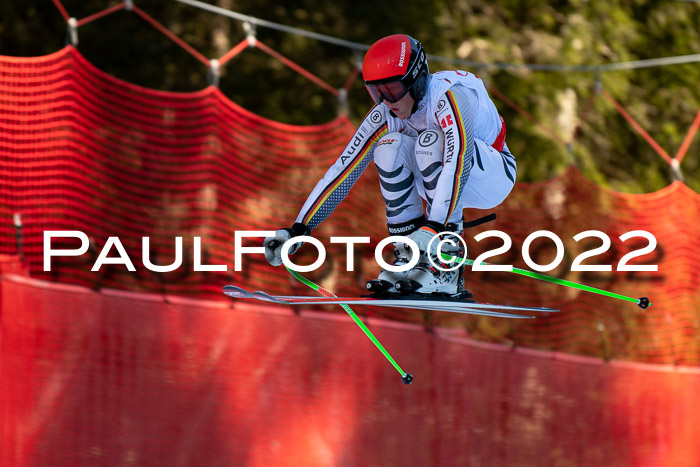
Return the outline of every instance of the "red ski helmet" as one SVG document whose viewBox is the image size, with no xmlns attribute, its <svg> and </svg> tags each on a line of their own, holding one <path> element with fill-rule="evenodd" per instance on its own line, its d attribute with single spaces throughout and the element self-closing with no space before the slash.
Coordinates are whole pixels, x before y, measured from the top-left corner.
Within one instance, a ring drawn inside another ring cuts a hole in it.
<svg viewBox="0 0 700 467">
<path fill-rule="evenodd" d="M 426 92 L 429 73 L 426 54 L 420 42 L 407 35 L 399 34 L 386 37 L 374 43 L 367 52 L 364 58 L 362 69 L 363 76 L 367 90 L 376 104 L 380 104 L 385 99 L 391 103 L 395 103 L 409 92 L 415 101 L 422 99 Z"/>
</svg>

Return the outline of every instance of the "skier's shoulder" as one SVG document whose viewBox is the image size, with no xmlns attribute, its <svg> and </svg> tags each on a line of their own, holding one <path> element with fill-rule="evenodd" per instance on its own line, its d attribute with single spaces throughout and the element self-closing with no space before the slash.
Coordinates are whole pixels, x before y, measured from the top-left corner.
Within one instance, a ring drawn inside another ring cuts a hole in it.
<svg viewBox="0 0 700 467">
<path fill-rule="evenodd" d="M 383 103 L 372 106 L 368 111 L 357 128 L 356 134 L 358 133 L 366 136 L 373 133 L 387 125 L 392 126 L 389 122 L 391 118 L 389 110 Z"/>
<path fill-rule="evenodd" d="M 362 121 L 370 124 L 371 125 L 380 125 L 384 123 L 388 115 L 388 109 L 383 103 L 372 106 L 366 114 Z"/>
<path fill-rule="evenodd" d="M 486 91 L 482 80 L 472 73 L 460 70 L 448 70 L 434 73 L 431 77 L 429 89 L 429 93 L 436 98 L 442 97 L 449 89 L 469 89 L 478 94 Z"/>
<path fill-rule="evenodd" d="M 427 94 L 428 114 L 436 118 L 447 109 L 446 105 L 447 101 L 446 93 L 451 89 L 461 86 L 460 76 L 453 71 L 442 71 L 432 74 L 430 77 Z"/>
<path fill-rule="evenodd" d="M 445 70 L 431 74 L 431 85 L 445 87 L 449 88 L 456 85 L 462 85 L 468 87 L 483 86 L 483 83 L 479 77 L 473 73 L 461 70 Z"/>
</svg>

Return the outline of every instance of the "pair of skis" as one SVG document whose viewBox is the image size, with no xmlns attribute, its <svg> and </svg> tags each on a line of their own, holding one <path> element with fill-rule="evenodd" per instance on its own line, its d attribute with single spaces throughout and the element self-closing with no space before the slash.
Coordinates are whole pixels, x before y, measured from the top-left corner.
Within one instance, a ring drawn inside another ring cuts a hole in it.
<svg viewBox="0 0 700 467">
<path fill-rule="evenodd" d="M 467 299 L 440 299 L 427 297 L 417 298 L 410 297 L 404 298 L 339 297 L 304 277 L 297 272 L 287 268 L 290 274 L 301 282 L 323 295 L 322 297 L 271 295 L 261 291 L 251 292 L 234 285 L 225 285 L 222 292 L 233 298 L 246 299 L 253 299 L 272 303 L 288 305 L 320 305 L 337 304 L 342 307 L 399 373 L 404 384 L 411 384 L 413 380 L 413 375 L 404 371 L 367 327 L 351 309 L 349 304 L 357 304 L 408 308 L 431 311 L 443 311 L 459 313 L 512 318 L 530 318 L 534 317 L 508 313 L 503 311 L 549 312 L 558 311 L 553 309 L 533 307 L 519 307 L 481 303 Z"/>
<path fill-rule="evenodd" d="M 399 373 L 404 384 L 411 384 L 413 380 L 413 375 L 404 371 L 348 305 L 355 304 L 408 308 L 432 311 L 441 311 L 510 318 L 531 318 L 533 317 L 504 312 L 507 311 L 530 312 L 550 312 L 559 311 L 550 308 L 522 307 L 488 304 L 466 299 L 434 299 L 427 297 L 419 299 L 413 298 L 380 299 L 368 297 L 339 297 L 304 277 L 295 271 L 288 269 L 289 273 L 298 280 L 319 293 L 324 297 L 270 295 L 262 291 L 250 292 L 238 286 L 228 285 L 223 288 L 223 292 L 231 298 L 260 300 L 266 302 L 288 305 L 305 305 L 336 304 L 340 305 Z M 512 272 L 534 278 L 626 301 L 634 302 L 642 309 L 652 306 L 647 297 L 636 299 L 564 280 L 525 270 L 514 268 Z M 473 264 L 473 260 L 466 260 L 468 264 Z"/>
<path fill-rule="evenodd" d="M 380 298 L 370 297 L 337 297 L 333 295 L 324 297 L 296 296 L 270 295 L 262 291 L 250 292 L 240 287 L 232 285 L 228 285 L 223 288 L 224 293 L 232 298 L 253 299 L 279 304 L 290 305 L 327 305 L 332 304 L 343 305 L 369 305 L 387 307 L 393 307 L 432 311 L 440 311 L 498 317 L 515 318 L 533 318 L 535 317 L 509 313 L 500 310 L 530 312 L 553 312 L 558 310 L 540 307 L 522 307 L 482 303 L 467 299 L 458 299 L 412 296 L 400 296 L 396 294 L 398 298 L 384 297 Z M 316 290 L 322 289 L 318 285 L 304 279 Z"/>
</svg>

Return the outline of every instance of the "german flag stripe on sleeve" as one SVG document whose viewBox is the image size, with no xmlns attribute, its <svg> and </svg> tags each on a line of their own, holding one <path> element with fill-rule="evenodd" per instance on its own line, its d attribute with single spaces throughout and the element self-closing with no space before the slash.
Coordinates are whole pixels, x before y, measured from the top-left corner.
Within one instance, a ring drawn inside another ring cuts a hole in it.
<svg viewBox="0 0 700 467">
<path fill-rule="evenodd" d="M 363 161 L 370 153 L 372 146 L 388 132 L 386 123 L 384 123 L 368 138 L 358 155 L 324 190 L 303 218 L 303 223 L 309 225 L 312 219 L 334 191 L 338 189 L 351 173 L 361 165 Z"/>
<path fill-rule="evenodd" d="M 457 133 L 457 142 L 459 146 L 459 152 L 456 156 L 454 177 L 453 182 L 453 188 L 449 208 L 445 220 L 447 222 L 455 209 L 461 209 L 458 205 L 463 182 L 462 178 L 465 168 L 465 156 L 467 149 L 467 144 L 464 132 L 464 124 L 463 119 L 452 90 L 448 90 L 446 93 L 449 103 L 454 114 Z"/>
</svg>

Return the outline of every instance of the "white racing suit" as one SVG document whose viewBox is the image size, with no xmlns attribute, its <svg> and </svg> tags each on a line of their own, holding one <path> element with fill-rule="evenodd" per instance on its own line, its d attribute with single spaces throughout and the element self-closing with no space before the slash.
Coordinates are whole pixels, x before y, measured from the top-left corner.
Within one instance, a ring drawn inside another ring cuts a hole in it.
<svg viewBox="0 0 700 467">
<path fill-rule="evenodd" d="M 501 203 L 512 190 L 516 177 L 516 161 L 505 144 L 505 125 L 480 79 L 473 74 L 462 71 L 446 71 L 430 75 L 427 93 L 417 104 L 414 113 L 406 121 L 395 117 L 383 103 L 371 109 L 340 156 L 315 187 L 304 204 L 296 220 L 312 230 L 326 218 L 345 197 L 370 162 L 374 161 L 380 176 L 381 190 L 386 206 L 387 221 L 391 235 L 404 235 L 421 226 L 416 224 L 426 220 L 442 225 L 461 222 L 463 208 L 489 209 Z M 424 214 L 422 198 L 426 201 L 427 208 Z"/>
</svg>

